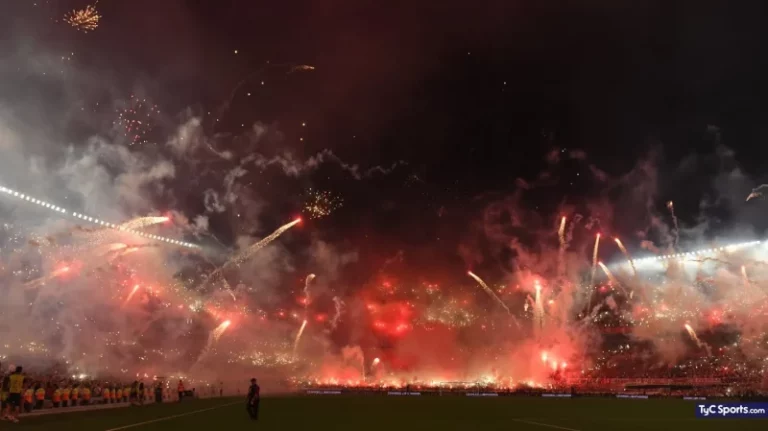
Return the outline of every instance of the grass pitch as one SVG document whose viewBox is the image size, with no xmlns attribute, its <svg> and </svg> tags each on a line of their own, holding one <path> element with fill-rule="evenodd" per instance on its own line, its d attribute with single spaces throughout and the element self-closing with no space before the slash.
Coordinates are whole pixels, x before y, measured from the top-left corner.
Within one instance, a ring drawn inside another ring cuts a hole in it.
<svg viewBox="0 0 768 431">
<path fill-rule="evenodd" d="M 511 397 L 479 398 L 453 396 L 439 397 L 396 397 L 361 395 L 357 396 L 300 396 L 262 399 L 259 422 L 251 421 L 246 412 L 244 398 L 232 398 L 197 400 L 176 404 L 153 405 L 22 418 L 20 425 L 0 421 L 0 429 L 101 431 L 118 429 L 132 431 L 180 430 L 189 431 L 217 431 L 247 429 L 280 430 L 324 430 L 353 431 L 383 430 L 390 431 L 413 430 L 484 430 L 561 431 L 712 430 L 735 429 L 739 431 L 768 430 L 768 420 L 700 419 L 695 418 L 696 402 L 673 399 L 631 400 L 588 398 L 556 399 Z"/>
</svg>

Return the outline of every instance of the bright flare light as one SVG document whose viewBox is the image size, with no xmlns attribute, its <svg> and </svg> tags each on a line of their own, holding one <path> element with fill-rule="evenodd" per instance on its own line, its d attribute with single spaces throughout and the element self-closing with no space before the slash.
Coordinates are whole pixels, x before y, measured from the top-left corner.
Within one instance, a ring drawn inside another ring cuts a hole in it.
<svg viewBox="0 0 768 431">
<path fill-rule="evenodd" d="M 140 285 L 136 284 L 126 299 L 125 301 L 126 305 L 132 298 L 138 290 L 140 287 Z"/>
<path fill-rule="evenodd" d="M 218 341 L 223 334 L 230 325 L 232 321 L 228 320 L 227 320 L 223 322 L 213 331 L 213 340 L 214 342 Z"/>
<path fill-rule="evenodd" d="M 88 222 L 104 227 L 139 236 L 151 240 L 163 242 L 174 245 L 190 248 L 201 248 L 194 244 L 139 231 L 128 227 L 128 228 L 108 222 L 80 213 L 69 211 L 63 208 L 10 189 L 0 186 L 0 194 L 16 198 L 45 208 L 63 215 L 70 215 L 80 220 Z M 156 217 L 165 221 L 166 217 Z"/>
</svg>

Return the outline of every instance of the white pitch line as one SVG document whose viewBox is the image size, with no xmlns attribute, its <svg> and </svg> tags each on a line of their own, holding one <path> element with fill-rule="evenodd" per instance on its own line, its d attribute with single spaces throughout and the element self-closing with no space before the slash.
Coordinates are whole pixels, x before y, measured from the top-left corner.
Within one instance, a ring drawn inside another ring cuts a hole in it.
<svg viewBox="0 0 768 431">
<path fill-rule="evenodd" d="M 207 408 L 193 411 L 161 418 L 120 427 L 114 428 L 109 429 L 104 431 L 116 431 L 136 427 L 152 423 L 163 421 L 194 414 L 212 410 L 228 406 L 243 403 L 240 401 Z"/>
<path fill-rule="evenodd" d="M 581 431 L 576 429 L 558 426 L 549 424 L 519 419 L 512 419 L 512 421 L 523 423 L 545 427 L 554 429 L 558 429 L 568 431 Z"/>
</svg>

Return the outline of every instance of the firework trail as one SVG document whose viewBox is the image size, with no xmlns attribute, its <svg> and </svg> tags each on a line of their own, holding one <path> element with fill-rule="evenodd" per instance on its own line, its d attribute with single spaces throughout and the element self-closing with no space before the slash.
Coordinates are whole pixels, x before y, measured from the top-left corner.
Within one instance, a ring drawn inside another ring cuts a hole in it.
<svg viewBox="0 0 768 431">
<path fill-rule="evenodd" d="M 216 327 L 209 335 L 207 343 L 203 350 L 200 353 L 195 363 L 193 364 L 192 369 L 194 369 L 206 356 L 210 351 L 212 347 L 216 344 L 227 329 L 230 326 L 231 322 L 230 320 L 226 320 Z"/>
<path fill-rule="evenodd" d="M 68 274 L 71 270 L 71 266 L 64 266 L 52 272 L 50 275 L 38 278 L 25 283 L 25 287 L 37 287 L 61 275 Z"/>
<path fill-rule="evenodd" d="M 145 244 L 129 246 L 129 245 L 121 243 L 115 243 L 110 245 L 108 250 L 101 255 L 106 259 L 107 264 L 112 264 L 116 260 L 138 251 L 145 248 L 152 247 L 158 247 L 154 244 Z M 97 269 L 105 265 L 101 265 L 96 267 Z"/>
<path fill-rule="evenodd" d="M 768 184 L 763 184 L 753 189 L 752 189 L 751 193 L 747 196 L 746 201 L 748 201 L 754 198 L 761 197 L 763 196 L 763 191 L 764 189 L 768 189 Z"/>
<path fill-rule="evenodd" d="M 134 246 L 128 247 L 120 251 L 114 256 L 111 258 L 107 258 L 110 262 L 117 258 L 123 257 L 127 255 L 135 252 L 143 248 L 145 248 L 150 246 L 152 245 L 137 245 L 139 246 Z"/>
<path fill-rule="evenodd" d="M 214 342 L 218 342 L 218 341 L 227 329 L 230 326 L 231 322 L 230 320 L 226 320 L 217 327 L 212 333 Z"/>
<path fill-rule="evenodd" d="M 365 381 L 366 379 L 364 354 L 362 350 L 359 346 L 346 346 L 341 349 L 342 356 L 344 360 L 348 364 L 353 364 L 360 367 L 361 376 L 361 380 Z"/>
<path fill-rule="evenodd" d="M 489 288 L 485 282 L 472 272 L 468 270 L 468 275 L 474 279 L 486 292 L 490 296 L 501 306 L 505 309 L 510 316 L 512 315 L 510 310 L 504 302 Z"/>
<path fill-rule="evenodd" d="M 310 295 L 309 291 L 310 283 L 316 278 L 316 274 L 310 274 L 306 277 L 305 282 L 304 292 L 305 296 L 305 311 L 310 301 Z"/>
<path fill-rule="evenodd" d="M 537 279 L 535 282 L 535 289 L 534 312 L 534 332 L 539 334 L 543 331 L 544 327 L 544 311 L 543 302 L 541 294 L 542 287 Z"/>
<path fill-rule="evenodd" d="M 637 272 L 634 263 L 631 256 L 619 238 L 617 237 L 618 238 L 614 238 L 614 240 L 620 249 L 627 259 L 630 265 L 632 270 L 635 277 L 637 276 Z"/>
<path fill-rule="evenodd" d="M 612 283 L 617 284 L 618 284 L 618 281 L 613 275 L 603 262 L 598 262 L 599 267 L 600 267 Z"/>
<path fill-rule="evenodd" d="M 339 320 L 345 304 L 341 298 L 337 296 L 333 296 L 333 300 L 335 308 L 335 313 L 330 323 L 332 329 L 336 329 Z"/>
<path fill-rule="evenodd" d="M 594 279 L 598 262 L 599 243 L 601 235 L 599 232 L 596 236 L 595 242 L 593 250 L 593 255 L 591 272 L 590 283 L 590 287 L 594 286 Z"/>
<path fill-rule="evenodd" d="M 748 288 L 750 287 L 750 283 L 746 270 L 746 268 L 743 264 L 741 267 L 741 272 L 743 279 L 745 287 Z"/>
<path fill-rule="evenodd" d="M 101 17 L 95 6 L 98 4 L 98 1 L 92 5 L 88 5 L 85 9 L 78 10 L 74 10 L 64 15 L 64 21 L 74 28 L 85 33 L 92 31 L 98 28 Z"/>
<path fill-rule="evenodd" d="M 567 230 L 566 237 L 565 235 L 566 249 L 571 242 L 573 238 L 573 233 L 576 227 L 582 219 L 584 217 L 580 214 L 575 214 Z"/>
<path fill-rule="evenodd" d="M 679 229 L 678 220 L 675 214 L 673 201 L 669 201 L 667 204 L 667 208 L 669 209 L 672 219 L 674 228 L 673 232 L 674 236 L 674 244 L 673 246 L 676 251 L 679 239 Z"/>
<path fill-rule="evenodd" d="M 139 290 L 140 286 L 141 285 L 136 284 L 132 289 L 132 290 L 124 302 L 124 305 L 130 302 L 130 301 L 137 291 Z"/>
<path fill-rule="evenodd" d="M 169 217 L 155 217 L 151 216 L 149 217 L 140 217 L 119 225 L 117 229 L 123 230 L 128 229 L 134 230 L 144 228 L 149 226 L 166 222 L 170 220 Z"/>
<path fill-rule="evenodd" d="M 111 243 L 113 244 L 110 244 L 106 247 L 107 249 L 104 254 L 108 254 L 116 251 L 128 249 L 128 245 L 124 243 Z"/>
<path fill-rule="evenodd" d="M 564 238 L 566 223 L 566 218 L 564 215 L 561 220 L 560 226 L 558 232 L 558 234 L 561 246 L 563 246 L 565 242 L 565 236 Z"/>
<path fill-rule="evenodd" d="M 226 262 L 220 267 L 213 271 L 209 276 L 203 286 L 214 280 L 221 272 L 233 264 L 238 266 L 250 258 L 256 253 L 263 248 L 276 239 L 282 234 L 294 226 L 302 221 L 301 218 L 297 218 L 297 219 L 282 226 L 266 237 L 254 244 L 244 251 L 235 256 Z"/>
<path fill-rule="evenodd" d="M 621 283 L 614 276 L 603 262 L 598 262 L 598 264 L 610 281 L 614 286 L 618 286 L 623 291 L 625 295 L 628 293 Z"/>
<path fill-rule="evenodd" d="M 305 328 L 307 324 L 308 316 L 308 309 L 310 302 L 310 298 L 309 289 L 311 282 L 316 278 L 315 274 L 309 274 L 305 280 L 304 295 L 305 293 L 304 308 L 304 319 L 298 332 L 294 342 L 293 351 L 293 356 L 295 360 L 299 343 Z"/>
<path fill-rule="evenodd" d="M 307 319 L 304 319 L 296 336 L 295 339 L 293 347 L 293 358 L 295 359 L 297 354 L 297 350 L 299 345 L 300 340 L 305 329 L 307 324 Z"/>
<path fill-rule="evenodd" d="M 558 276 L 562 277 L 564 272 L 565 267 L 564 258 L 566 246 L 565 230 L 566 224 L 566 218 L 564 215 L 561 219 L 560 225 L 558 231 L 559 244 L 558 255 Z"/>
<path fill-rule="evenodd" d="M 299 65 L 291 68 L 288 73 L 291 73 L 299 71 L 310 71 L 315 70 L 315 67 L 310 65 Z"/>
<path fill-rule="evenodd" d="M 302 221 L 299 217 L 297 219 L 282 226 L 266 237 L 251 246 L 243 253 L 235 257 L 232 262 L 237 265 L 239 265 L 252 257 L 256 253 L 276 239 L 285 232 Z"/>
<path fill-rule="evenodd" d="M 688 324 L 685 324 L 684 327 L 693 341 L 695 341 L 698 347 L 703 348 L 703 344 L 692 327 Z"/>
</svg>

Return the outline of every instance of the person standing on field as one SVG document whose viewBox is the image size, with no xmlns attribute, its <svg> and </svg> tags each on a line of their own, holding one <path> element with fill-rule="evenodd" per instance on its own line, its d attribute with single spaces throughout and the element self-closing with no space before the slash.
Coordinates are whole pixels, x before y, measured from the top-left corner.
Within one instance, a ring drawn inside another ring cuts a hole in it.
<svg viewBox="0 0 768 431">
<path fill-rule="evenodd" d="M 184 389 L 184 385 L 181 379 L 180 379 L 178 383 L 177 389 L 178 393 L 178 401 L 181 402 L 183 398 L 185 387 Z"/>
<path fill-rule="evenodd" d="M 247 398 L 247 410 L 252 420 L 258 420 L 258 413 L 260 398 L 260 388 L 255 378 L 252 377 Z"/>
</svg>

